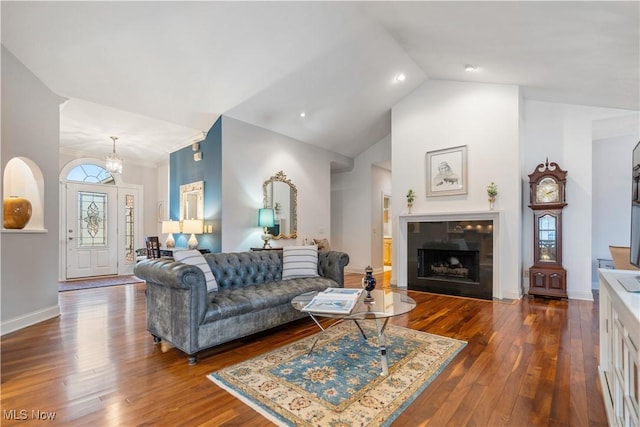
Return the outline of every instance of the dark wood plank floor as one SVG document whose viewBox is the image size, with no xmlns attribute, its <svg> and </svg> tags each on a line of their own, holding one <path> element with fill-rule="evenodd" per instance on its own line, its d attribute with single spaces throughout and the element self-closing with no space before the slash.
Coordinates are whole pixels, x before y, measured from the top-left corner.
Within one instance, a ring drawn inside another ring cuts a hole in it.
<svg viewBox="0 0 640 427">
<path fill-rule="evenodd" d="M 165 344 L 154 345 L 145 325 L 144 284 L 66 292 L 59 294 L 62 316 L 4 336 L 1 341 L 1 425 L 61 425 L 104 426 L 160 425 L 261 426 L 269 424 L 264 418 L 208 380 L 206 374 L 317 332 L 316 326 L 307 319 L 254 336 L 223 345 L 203 354 L 198 365 L 189 366 L 183 353 Z M 411 292 L 418 305 L 417 310 L 393 320 L 394 324 L 467 341 L 468 345 L 396 421 L 394 426 L 516 426 L 539 425 L 568 426 L 603 426 L 607 424 L 597 372 L 598 334 L 598 302 L 528 299 L 510 303 L 484 301 Z M 33 411 L 55 414 L 55 421 L 35 421 Z M 358 286 L 361 275 L 347 275 L 347 286 Z M 388 277 L 377 276 L 379 283 L 388 282 Z M 10 420 L 25 415 L 28 421 Z"/>
</svg>

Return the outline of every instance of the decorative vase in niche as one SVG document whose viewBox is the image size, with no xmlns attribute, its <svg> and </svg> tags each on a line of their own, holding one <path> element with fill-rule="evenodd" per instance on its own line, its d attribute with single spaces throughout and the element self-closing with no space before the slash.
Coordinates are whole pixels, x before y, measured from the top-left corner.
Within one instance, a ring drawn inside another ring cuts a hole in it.
<svg viewBox="0 0 640 427">
<path fill-rule="evenodd" d="M 32 213 L 32 206 L 29 200 L 18 196 L 11 196 L 7 198 L 4 198 L 3 202 L 4 206 L 4 218 L 3 225 L 5 229 L 23 229 L 30 220 Z"/>
<path fill-rule="evenodd" d="M 367 302 L 373 302 L 374 300 L 371 295 L 371 291 L 374 290 L 376 284 L 376 280 L 373 276 L 373 270 L 371 266 L 367 266 L 365 270 L 365 277 L 362 278 L 362 287 L 365 289 L 366 293 L 364 301 Z"/>
</svg>

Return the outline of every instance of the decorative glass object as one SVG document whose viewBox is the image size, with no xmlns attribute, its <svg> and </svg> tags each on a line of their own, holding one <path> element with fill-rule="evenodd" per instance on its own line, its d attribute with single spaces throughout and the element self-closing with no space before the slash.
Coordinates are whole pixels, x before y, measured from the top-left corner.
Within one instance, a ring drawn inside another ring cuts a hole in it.
<svg viewBox="0 0 640 427">
<path fill-rule="evenodd" d="M 110 173 L 115 174 L 121 174 L 123 170 L 123 164 L 122 159 L 119 158 L 116 152 L 115 145 L 116 141 L 119 137 L 111 136 L 113 143 L 113 151 L 107 156 L 106 161 L 106 168 Z"/>
<path fill-rule="evenodd" d="M 408 213 L 411 214 L 412 212 L 412 208 L 415 197 L 415 192 L 411 189 L 409 189 L 406 196 L 407 203 L 408 209 Z"/>
<path fill-rule="evenodd" d="M 371 266 L 367 266 L 365 270 L 365 277 L 363 277 L 361 282 L 364 289 L 366 293 L 364 301 L 367 302 L 373 302 L 374 300 L 370 292 L 374 290 L 376 284 L 376 280 L 373 276 L 373 270 Z"/>
<path fill-rule="evenodd" d="M 497 198 L 498 192 L 497 185 L 493 182 L 492 182 L 487 186 L 487 190 L 488 200 L 490 204 L 490 210 L 494 210 L 496 198 Z"/>
<path fill-rule="evenodd" d="M 107 206 L 108 198 L 106 193 L 80 191 L 78 194 L 78 228 L 79 232 L 78 243 L 78 248 L 87 248 L 98 247 L 107 245 L 108 228 Z"/>
<path fill-rule="evenodd" d="M 31 203 L 28 199 L 17 196 L 11 196 L 4 199 L 4 218 L 3 225 L 5 229 L 23 229 L 30 220 L 32 213 L 32 207 Z"/>
</svg>

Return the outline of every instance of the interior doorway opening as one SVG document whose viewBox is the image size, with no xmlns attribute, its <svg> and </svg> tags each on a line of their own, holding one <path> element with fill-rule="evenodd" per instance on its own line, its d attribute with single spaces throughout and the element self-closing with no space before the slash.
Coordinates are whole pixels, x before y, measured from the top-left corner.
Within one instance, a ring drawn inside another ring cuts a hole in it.
<svg viewBox="0 0 640 427">
<path fill-rule="evenodd" d="M 392 217 L 391 210 L 391 195 L 383 192 L 382 209 L 382 216 L 383 260 L 383 271 L 392 271 L 393 237 L 392 233 L 393 231 Z"/>
</svg>

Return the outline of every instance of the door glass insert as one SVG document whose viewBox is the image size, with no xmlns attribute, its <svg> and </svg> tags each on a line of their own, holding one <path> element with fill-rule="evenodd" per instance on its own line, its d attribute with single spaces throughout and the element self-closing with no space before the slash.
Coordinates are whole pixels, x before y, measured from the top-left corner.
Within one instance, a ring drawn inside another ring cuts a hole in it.
<svg viewBox="0 0 640 427">
<path fill-rule="evenodd" d="M 135 258 L 134 253 L 134 196 L 128 193 L 125 197 L 125 262 L 128 264 L 132 264 Z"/>
<path fill-rule="evenodd" d="M 80 191 L 78 194 L 78 206 L 79 210 L 78 221 L 78 247 L 86 248 L 107 245 L 107 193 L 89 192 Z"/>
</svg>

